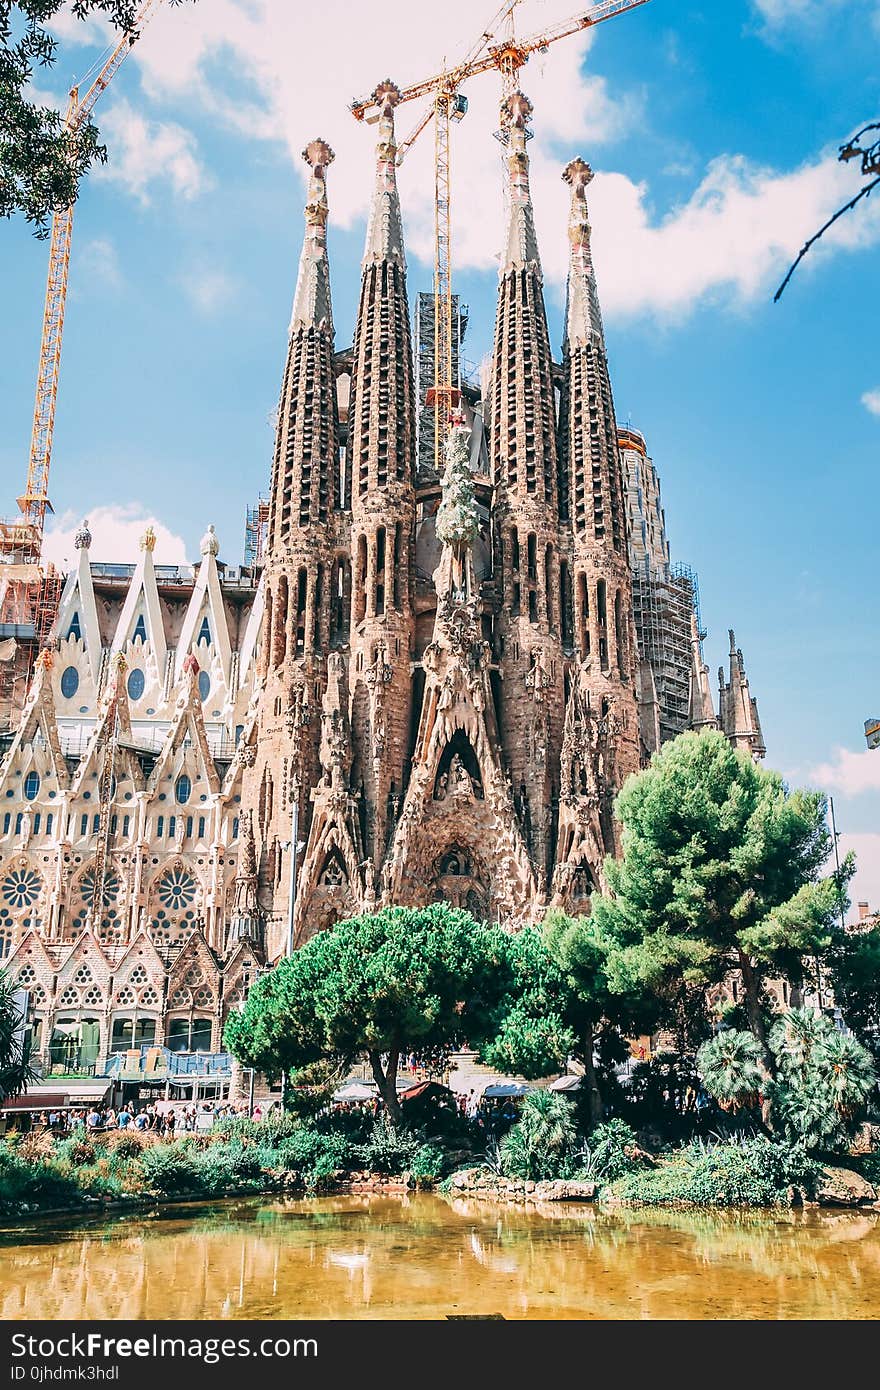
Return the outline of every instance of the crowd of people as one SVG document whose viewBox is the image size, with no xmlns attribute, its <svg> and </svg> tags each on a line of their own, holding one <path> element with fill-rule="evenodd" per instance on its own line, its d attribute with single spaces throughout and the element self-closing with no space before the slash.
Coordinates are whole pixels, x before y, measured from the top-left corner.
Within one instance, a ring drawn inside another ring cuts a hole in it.
<svg viewBox="0 0 880 1390">
<path fill-rule="evenodd" d="M 89 1134 L 128 1130 L 143 1133 L 153 1133 L 169 1138 L 177 1134 L 207 1132 L 221 1119 L 248 1118 L 248 1104 L 206 1100 L 195 1103 L 166 1102 L 122 1103 L 119 1107 L 96 1105 L 90 1107 L 50 1110 L 46 1117 L 48 1128 L 58 1135 L 68 1134 L 82 1126 Z M 276 1100 L 264 1106 L 256 1104 L 251 1118 L 259 1120 L 281 1110 L 281 1102 Z"/>
</svg>

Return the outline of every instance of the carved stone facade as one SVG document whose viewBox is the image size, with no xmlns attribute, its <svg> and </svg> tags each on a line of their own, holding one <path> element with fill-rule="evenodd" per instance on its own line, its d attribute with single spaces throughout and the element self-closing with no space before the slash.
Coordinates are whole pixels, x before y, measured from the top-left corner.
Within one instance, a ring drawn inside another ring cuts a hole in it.
<svg viewBox="0 0 880 1390">
<path fill-rule="evenodd" d="M 569 163 L 569 289 L 561 366 L 552 360 L 529 184 L 527 133 L 532 106 L 520 92 L 506 102 L 509 219 L 498 292 L 494 352 L 486 400 L 468 385 L 449 434 L 443 477 L 416 471 L 414 382 L 403 231 L 395 174 L 394 84 L 381 85 L 376 172 L 353 349 L 335 351 L 327 245 L 329 146 L 316 139 L 303 152 L 310 169 L 305 230 L 279 408 L 264 572 L 227 569 L 211 527 L 192 570 L 156 565 L 151 531 L 134 566 L 93 565 L 86 525 L 61 600 L 53 650 L 43 653 L 22 708 L 0 741 L 0 958 L 32 992 L 42 1047 L 105 1055 L 145 1041 L 194 1050 L 219 1050 L 224 1022 L 258 969 L 341 918 L 383 903 L 450 902 L 511 928 L 539 918 L 550 904 L 585 913 L 619 844 L 613 813 L 615 793 L 659 743 L 649 677 L 636 649 L 625 486 L 591 249 L 586 194 L 592 172 L 581 159 Z M 763 751 L 757 713 L 734 642 L 717 721 L 695 630 L 690 705 L 691 726 L 719 723 L 738 746 Z"/>
<path fill-rule="evenodd" d="M 500 278 L 491 380 L 485 404 L 467 398 L 450 434 L 443 479 L 415 474 L 415 406 L 402 223 L 395 178 L 394 85 L 381 84 L 375 191 L 369 221 L 351 371 L 345 458 L 327 460 L 326 496 L 338 498 L 334 518 L 273 535 L 262 665 L 264 683 L 248 738 L 255 751 L 244 799 L 253 809 L 268 956 L 283 952 L 291 903 L 297 944 L 345 914 L 383 902 L 451 901 L 510 926 L 537 918 L 551 902 L 584 911 L 603 880 L 603 859 L 618 848 L 612 802 L 623 781 L 643 761 L 624 484 L 590 242 L 586 195 L 591 170 L 579 159 L 564 171 L 571 189 L 569 298 L 561 377 L 550 348 L 526 152 L 531 103 L 519 92 L 507 100 L 509 221 Z M 292 440 L 316 436 L 307 414 L 332 388 L 332 343 L 310 359 L 312 375 L 291 392 L 302 335 L 332 331 L 326 256 L 326 156 L 313 175 L 296 306 L 284 386 L 273 489 L 275 516 L 300 488 L 303 463 Z M 297 628 L 293 610 L 318 567 L 346 578 L 329 586 L 342 608 L 325 644 L 294 646 L 270 634 Z M 293 565 L 306 574 L 305 589 L 285 578 Z M 272 816 L 259 814 L 270 784 Z"/>
</svg>

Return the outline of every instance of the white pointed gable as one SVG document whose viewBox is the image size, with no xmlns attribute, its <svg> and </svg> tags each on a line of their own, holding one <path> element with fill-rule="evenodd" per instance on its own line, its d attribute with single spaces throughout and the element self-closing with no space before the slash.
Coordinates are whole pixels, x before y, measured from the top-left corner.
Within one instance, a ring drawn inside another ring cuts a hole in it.
<svg viewBox="0 0 880 1390">
<path fill-rule="evenodd" d="M 175 666 L 175 681 L 179 680 L 182 674 L 184 661 L 191 651 L 195 651 L 203 668 L 209 669 L 207 661 L 201 659 L 207 654 L 200 640 L 205 617 L 207 618 L 211 639 L 210 646 L 217 655 L 224 683 L 228 688 L 231 670 L 231 645 L 215 555 L 209 551 L 203 557 L 178 642 Z"/>
<path fill-rule="evenodd" d="M 88 550 L 83 547 L 78 550 L 78 568 L 68 573 L 60 603 L 56 626 L 57 635 L 61 645 L 79 630 L 79 636 L 84 648 L 94 688 L 97 689 L 102 659 L 102 645 Z"/>
<path fill-rule="evenodd" d="M 143 548 L 128 591 L 111 648 L 112 653 L 123 651 L 133 639 L 138 617 L 143 614 L 147 642 L 155 660 L 157 678 L 161 681 L 164 675 L 167 652 L 167 645 L 162 618 L 151 545 L 147 544 Z"/>
</svg>

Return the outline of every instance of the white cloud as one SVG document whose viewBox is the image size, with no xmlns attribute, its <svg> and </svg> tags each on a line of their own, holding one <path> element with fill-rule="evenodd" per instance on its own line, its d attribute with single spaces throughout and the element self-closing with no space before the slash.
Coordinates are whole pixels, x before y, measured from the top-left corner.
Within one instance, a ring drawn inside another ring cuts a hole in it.
<svg viewBox="0 0 880 1390">
<path fill-rule="evenodd" d="M 873 910 L 880 909 L 880 833 L 849 833 L 842 833 L 840 837 L 840 851 L 843 856 L 851 851 L 856 853 L 857 871 L 849 890 L 849 895 L 853 905 L 848 916 L 849 921 L 855 920 L 857 913 L 856 903 L 866 901 Z"/>
<path fill-rule="evenodd" d="M 118 253 L 115 244 L 110 238 L 100 237 L 91 240 L 76 251 L 78 269 L 85 272 L 93 283 L 98 282 L 104 287 L 115 289 L 121 288 L 123 278 Z"/>
<path fill-rule="evenodd" d="M 238 289 L 238 283 L 223 271 L 219 269 L 200 268 L 180 276 L 180 283 L 184 292 L 199 312 L 209 315 L 225 307 L 234 299 Z"/>
<path fill-rule="evenodd" d="M 126 100 L 121 100 L 98 117 L 101 136 L 108 148 L 108 164 L 96 170 L 97 177 L 120 183 L 144 205 L 150 201 L 150 186 L 158 180 L 167 180 L 176 194 L 186 199 L 192 199 L 212 185 L 212 181 L 198 157 L 196 141 L 191 132 L 173 122 L 149 121 Z"/>
<path fill-rule="evenodd" d="M 880 750 L 865 749 L 855 753 L 839 746 L 835 751 L 834 760 L 817 766 L 809 772 L 809 781 L 824 790 L 850 796 L 856 796 L 867 792 L 880 791 Z"/>
<path fill-rule="evenodd" d="M 869 413 L 876 416 L 880 416 L 880 387 L 866 392 L 861 396 L 861 403 Z"/>
<path fill-rule="evenodd" d="M 140 65 L 145 89 L 152 98 L 196 101 L 213 119 L 251 138 L 283 143 L 304 180 L 300 151 L 316 133 L 327 138 L 338 156 L 330 174 L 331 218 L 346 227 L 364 218 L 371 187 L 375 128 L 355 122 L 346 106 L 349 95 L 362 94 L 387 74 L 404 84 L 439 68 L 434 11 L 402 0 L 386 0 L 379 25 L 372 6 L 352 6 L 349 0 L 325 0 L 321 6 L 287 6 L 271 0 L 212 0 L 212 4 L 159 12 L 130 61 Z M 805 240 L 853 191 L 855 175 L 829 152 L 790 172 L 760 167 L 733 153 L 711 162 L 690 197 L 665 214 L 653 207 L 650 188 L 617 171 L 601 171 L 590 191 L 601 298 L 610 313 L 683 317 L 700 301 L 718 297 L 738 306 L 769 294 Z M 522 69 L 522 84 L 535 103 L 532 182 L 545 273 L 551 285 L 560 291 L 566 272 L 566 190 L 559 177 L 565 162 L 578 152 L 593 160 L 604 142 L 637 131 L 643 119 L 641 93 L 614 91 L 590 69 L 593 52 L 601 53 L 600 32 L 565 39 Z M 469 114 L 453 135 L 453 255 L 456 268 L 492 268 L 502 241 L 502 149 L 491 137 L 498 123 L 499 80 L 491 71 L 468 82 Z M 409 252 L 429 264 L 433 245 L 433 142 L 426 129 L 399 172 Z M 813 252 L 801 272 L 807 275 L 835 250 L 860 248 L 880 239 L 880 203 L 841 220 Z M 130 145 L 110 159 L 136 193 L 148 182 L 142 162 L 154 173 L 168 173 L 168 152 L 157 152 L 129 107 Z M 540 7 L 525 3 L 517 16 L 520 34 L 548 26 L 571 10 L 571 0 L 546 0 Z M 203 176 L 186 131 L 177 131 L 178 187 L 183 193 L 199 187 Z M 444 32 L 468 36 L 475 26 L 471 0 L 445 0 Z M 423 107 L 417 102 L 398 110 L 398 136 L 408 135 Z M 766 15 L 802 8 L 788 0 L 763 0 Z M 218 81 L 219 62 L 235 72 L 235 83 Z M 638 11 L 613 22 L 639 24 Z"/>
<path fill-rule="evenodd" d="M 185 541 L 137 502 L 110 506 L 97 506 L 88 513 L 89 529 L 93 537 L 90 552 L 92 561 L 130 565 L 137 560 L 140 540 L 148 525 L 153 525 L 157 538 L 155 557 L 157 564 L 186 564 L 188 559 Z M 71 510 L 53 518 L 44 538 L 43 557 L 65 572 L 75 562 L 76 554 L 74 539 L 82 519 Z"/>
<path fill-rule="evenodd" d="M 792 20 L 797 20 L 814 22 L 826 18 L 830 10 L 852 4 L 852 0 L 754 0 L 755 7 L 770 26 L 781 25 Z"/>
</svg>

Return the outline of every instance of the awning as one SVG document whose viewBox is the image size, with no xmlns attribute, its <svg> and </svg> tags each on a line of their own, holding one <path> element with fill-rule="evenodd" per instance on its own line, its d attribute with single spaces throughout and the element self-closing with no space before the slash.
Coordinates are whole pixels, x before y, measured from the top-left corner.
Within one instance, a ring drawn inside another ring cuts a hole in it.
<svg viewBox="0 0 880 1390">
<path fill-rule="evenodd" d="M 374 1082 L 352 1082 L 344 1085 L 335 1092 L 332 1097 L 333 1102 L 338 1103 L 365 1101 L 376 1099 L 378 1095 L 378 1089 Z"/>
<path fill-rule="evenodd" d="M 523 1097 L 534 1089 L 525 1083 L 506 1082 L 488 1085 L 483 1092 L 483 1097 L 490 1099 Z"/>
<path fill-rule="evenodd" d="M 111 1083 L 107 1081 L 72 1081 L 68 1083 L 59 1082 L 52 1086 L 30 1086 L 23 1095 L 5 1098 L 0 1109 L 9 1112 L 38 1111 L 69 1108 L 74 1106 L 99 1105 L 106 1101 Z"/>
<path fill-rule="evenodd" d="M 565 1075 L 557 1078 L 549 1084 L 548 1089 L 555 1092 L 562 1093 L 570 1093 L 579 1090 L 582 1084 L 582 1077 L 575 1075 Z"/>
</svg>

